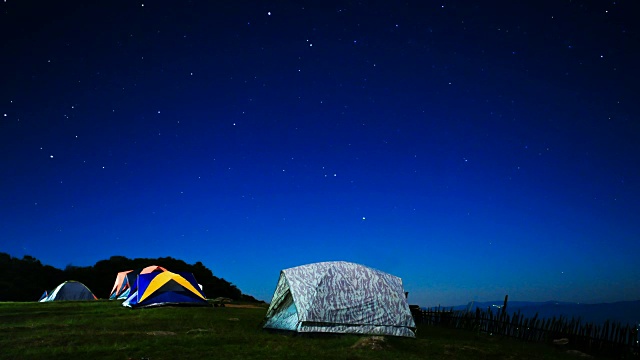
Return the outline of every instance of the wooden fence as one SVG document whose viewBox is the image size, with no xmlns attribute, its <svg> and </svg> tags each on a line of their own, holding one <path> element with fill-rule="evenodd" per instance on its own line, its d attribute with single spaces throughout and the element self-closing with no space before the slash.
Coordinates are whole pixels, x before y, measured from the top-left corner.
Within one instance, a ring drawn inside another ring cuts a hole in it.
<svg viewBox="0 0 640 360">
<path fill-rule="evenodd" d="M 526 318 L 518 311 L 511 315 L 502 309 L 495 311 L 491 309 L 471 311 L 456 311 L 439 308 L 424 310 L 412 306 L 412 313 L 417 324 L 424 324 L 471 330 L 492 335 L 512 337 L 520 340 L 552 343 L 561 339 L 568 339 L 567 347 L 595 355 L 604 355 L 622 359 L 640 359 L 640 349 L 637 324 L 625 325 L 606 321 L 603 325 L 596 325 L 589 323 L 582 323 L 580 319 L 557 317 L 545 319 L 538 319 L 537 314 L 532 318 Z"/>
</svg>

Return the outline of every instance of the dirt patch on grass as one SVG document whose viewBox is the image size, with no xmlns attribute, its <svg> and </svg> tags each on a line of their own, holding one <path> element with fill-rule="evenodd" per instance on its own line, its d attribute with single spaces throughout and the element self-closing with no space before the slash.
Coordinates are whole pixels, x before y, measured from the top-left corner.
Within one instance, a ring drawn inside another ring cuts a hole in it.
<svg viewBox="0 0 640 360">
<path fill-rule="evenodd" d="M 265 307 L 261 306 L 246 304 L 224 304 L 225 307 L 232 308 L 244 308 L 261 309 L 265 309 L 263 308 Z"/>
<path fill-rule="evenodd" d="M 365 337 L 358 340 L 355 344 L 351 346 L 351 348 L 358 349 L 382 350 L 384 350 L 390 347 L 386 340 L 383 336 L 372 336 L 368 337 Z"/>
<path fill-rule="evenodd" d="M 567 350 L 566 353 L 580 358 L 593 359 L 594 357 L 585 353 L 575 350 Z"/>
<path fill-rule="evenodd" d="M 174 332 L 168 331 L 152 331 L 146 333 L 147 335 L 158 336 L 169 336 L 178 335 Z"/>
</svg>

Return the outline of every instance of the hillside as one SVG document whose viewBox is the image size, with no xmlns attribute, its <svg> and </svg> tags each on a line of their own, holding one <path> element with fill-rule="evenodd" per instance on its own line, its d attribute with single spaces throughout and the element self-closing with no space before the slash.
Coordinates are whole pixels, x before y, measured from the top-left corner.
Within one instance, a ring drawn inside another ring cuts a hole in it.
<svg viewBox="0 0 640 360">
<path fill-rule="evenodd" d="M 102 300 L 82 302 L 20 303 L 0 303 L 0 359 L 184 359 L 346 359 L 355 360 L 392 359 L 415 360 L 421 359 L 440 360 L 450 359 L 537 360 L 561 360 L 578 358 L 566 349 L 555 348 L 547 344 L 530 343 L 472 332 L 429 326 L 419 326 L 416 338 L 385 337 L 381 339 L 351 335 L 337 336 L 292 336 L 264 331 L 261 325 L 267 307 L 169 307 L 135 310 L 122 307 L 119 302 Z"/>
</svg>

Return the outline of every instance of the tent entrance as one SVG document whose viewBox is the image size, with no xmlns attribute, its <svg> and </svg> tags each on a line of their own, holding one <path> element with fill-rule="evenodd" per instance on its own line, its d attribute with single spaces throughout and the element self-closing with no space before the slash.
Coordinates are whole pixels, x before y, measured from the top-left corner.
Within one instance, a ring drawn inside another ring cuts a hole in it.
<svg viewBox="0 0 640 360">
<path fill-rule="evenodd" d="M 274 309 L 274 315 L 267 320 L 265 327 L 276 329 L 289 330 L 296 330 L 299 324 L 297 307 L 289 290 L 287 290 L 280 304 Z"/>
</svg>

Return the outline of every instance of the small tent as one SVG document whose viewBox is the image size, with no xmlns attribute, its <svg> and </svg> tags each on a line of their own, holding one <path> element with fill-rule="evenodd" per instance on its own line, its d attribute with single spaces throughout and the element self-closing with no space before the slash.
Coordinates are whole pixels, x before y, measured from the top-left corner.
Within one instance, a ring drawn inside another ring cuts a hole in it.
<svg viewBox="0 0 640 360">
<path fill-rule="evenodd" d="M 162 272 L 167 271 L 164 267 L 153 265 L 141 269 L 119 272 L 117 276 L 109 298 L 110 300 L 117 299 L 127 299 L 129 295 L 135 292 L 137 275 L 155 272 Z"/>
<path fill-rule="evenodd" d="M 266 315 L 264 329 L 288 330 L 304 333 L 314 332 L 319 333 L 350 333 L 415 337 L 415 323 L 411 314 L 400 278 L 362 265 L 341 261 L 315 263 L 282 270 L 271 302 Z"/>
<path fill-rule="evenodd" d="M 47 296 L 40 299 L 40 302 L 60 301 L 81 300 L 97 300 L 97 297 L 83 284 L 79 282 L 75 281 L 65 281 L 48 294 Z"/>
<path fill-rule="evenodd" d="M 209 306 L 205 296 L 193 275 L 189 273 L 173 273 L 169 271 L 163 272 L 156 272 L 138 275 L 136 291 L 123 302 L 123 306 L 134 308 L 173 305 Z"/>
<path fill-rule="evenodd" d="M 115 299 L 120 295 L 127 289 L 128 289 L 128 283 L 126 283 L 127 275 L 126 277 L 127 273 L 133 272 L 131 271 L 133 270 L 129 270 L 127 271 L 119 272 L 117 275 L 116 280 L 112 289 L 110 295 L 109 299 L 111 300 Z"/>
</svg>

